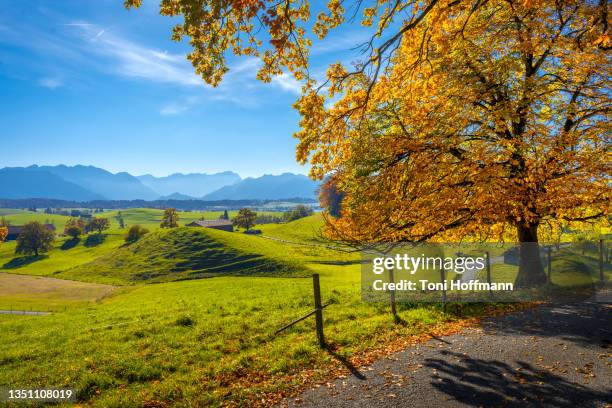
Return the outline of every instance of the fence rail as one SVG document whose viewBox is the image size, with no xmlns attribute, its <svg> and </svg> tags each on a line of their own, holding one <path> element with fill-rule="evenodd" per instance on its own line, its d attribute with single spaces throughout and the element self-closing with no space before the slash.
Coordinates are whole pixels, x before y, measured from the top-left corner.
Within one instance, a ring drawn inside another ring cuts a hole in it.
<svg viewBox="0 0 612 408">
<path fill-rule="evenodd" d="M 325 347 L 325 339 L 323 329 L 323 309 L 332 304 L 332 301 L 325 304 L 321 304 L 320 284 L 319 279 L 319 274 L 313 274 L 313 286 L 314 304 L 315 308 L 311 311 L 277 330 L 273 333 L 276 335 L 300 322 L 313 315 L 315 315 L 317 337 L 320 347 Z"/>
</svg>

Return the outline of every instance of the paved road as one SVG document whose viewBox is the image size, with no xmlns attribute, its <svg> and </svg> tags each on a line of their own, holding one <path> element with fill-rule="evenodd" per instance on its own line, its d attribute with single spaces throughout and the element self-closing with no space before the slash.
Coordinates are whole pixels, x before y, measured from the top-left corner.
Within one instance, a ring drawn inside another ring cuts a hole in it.
<svg viewBox="0 0 612 408">
<path fill-rule="evenodd" d="M 443 407 L 601 407 L 612 406 L 612 309 L 610 305 L 587 302 L 569 305 L 546 306 L 509 316 L 486 320 L 480 328 L 470 330 L 462 334 L 439 338 L 411 348 L 375 363 L 346 378 L 340 378 L 326 386 L 306 391 L 296 399 L 287 400 L 282 404 L 294 407 Z"/>
</svg>

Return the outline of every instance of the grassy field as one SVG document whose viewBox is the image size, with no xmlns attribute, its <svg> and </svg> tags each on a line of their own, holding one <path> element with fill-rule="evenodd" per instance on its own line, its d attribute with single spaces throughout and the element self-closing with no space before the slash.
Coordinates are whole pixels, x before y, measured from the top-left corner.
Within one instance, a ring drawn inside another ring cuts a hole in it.
<svg viewBox="0 0 612 408">
<path fill-rule="evenodd" d="M 38 311 L 51 310 L 59 310 L 84 306 L 111 294 L 114 289 L 112 286 L 90 283 L 72 281 L 34 276 L 0 273 L 0 310 L 34 310 Z"/>
<path fill-rule="evenodd" d="M 64 238 L 58 238 L 54 244 L 54 248 L 49 253 L 43 254 L 38 257 L 15 256 L 16 241 L 11 241 L 0 245 L 0 272 L 44 276 L 54 276 L 63 271 L 91 261 L 120 247 L 124 242 L 123 235 L 115 234 L 106 234 L 101 237 L 94 234 L 88 237 L 83 237 L 78 241 L 74 241 Z"/>
<path fill-rule="evenodd" d="M 14 264 L 13 273 L 50 276 L 82 281 L 123 285 L 101 298 L 82 288 L 83 301 L 76 307 L 47 316 L 0 316 L 0 385 L 22 388 L 49 387 L 75 388 L 80 403 L 101 407 L 265 405 L 267 396 L 286 393 L 312 379 L 324 378 L 329 367 L 341 365 L 340 360 L 355 360 L 365 353 L 385 347 L 399 338 L 426 333 L 470 316 L 507 305 L 466 304 L 460 318 L 443 312 L 438 304 L 398 304 L 400 325 L 393 320 L 386 303 L 366 303 L 361 300 L 359 254 L 334 251 L 315 233 L 321 229 L 321 219 L 317 215 L 286 224 L 261 226 L 264 235 L 291 243 L 238 233 L 211 230 L 180 228 L 167 231 L 154 230 L 139 242 L 127 247 L 113 229 L 96 246 L 86 246 L 84 237 L 76 246 L 62 250 L 63 241 L 44 258 L 22 265 Z M 323 302 L 333 302 L 325 311 L 325 333 L 332 353 L 318 349 L 314 333 L 314 319 L 308 319 L 275 337 L 274 330 L 313 309 L 311 273 L 320 273 Z M 127 223 L 137 223 L 154 228 L 161 213 L 154 210 L 124 210 L 123 215 Z M 0 246 L 0 265 L 14 262 L 10 243 Z M 34 303 L 46 298 L 32 295 Z M 13 296 L 26 296 L 18 291 Z"/>
<path fill-rule="evenodd" d="M 166 400 L 168 405 L 217 405 L 258 401 L 266 393 L 283 392 L 303 382 L 302 375 L 324 376 L 324 371 L 311 371 L 330 365 L 335 357 L 318 349 L 311 320 L 306 321 L 275 337 L 274 330 L 312 308 L 312 284 L 309 275 L 314 272 L 321 274 L 323 300 L 335 302 L 326 311 L 326 333 L 329 342 L 340 355 L 348 357 L 377 347 L 395 336 L 421 332 L 451 317 L 444 315 L 436 305 L 413 308 L 400 308 L 400 316 L 408 325 L 395 325 L 384 304 L 366 304 L 360 300 L 359 281 L 360 271 L 357 255 L 334 251 L 319 246 L 286 244 L 261 237 L 220 231 L 181 228 L 170 231 L 154 231 L 138 243 L 125 247 L 118 236 L 110 235 L 95 248 L 107 252 L 98 256 L 88 253 L 83 243 L 67 250 L 55 249 L 45 258 L 17 267 L 12 271 L 98 282 L 132 283 L 145 280 L 186 279 L 193 270 L 215 278 L 162 283 L 154 285 L 140 283 L 117 289 L 113 294 L 87 306 L 41 317 L 17 319 L 10 317 L 0 319 L 0 386 L 49 386 L 75 387 L 81 401 L 100 406 L 140 406 Z M 307 244 L 313 241 L 312 231 L 320 228 L 321 219 L 315 216 L 297 222 L 265 229 L 267 234 Z M 130 213 L 131 219 L 146 225 L 148 211 Z M 2 247 L 4 259 L 11 258 L 11 243 Z"/>
<path fill-rule="evenodd" d="M 109 219 L 111 224 L 110 233 L 125 233 L 125 230 L 120 230 L 117 216 L 120 211 L 127 227 L 136 224 L 143 226 L 149 229 L 158 229 L 162 216 L 164 210 L 158 209 L 134 208 L 136 209 L 129 209 L 106 211 L 94 214 L 94 216 Z M 62 232 L 66 221 L 71 217 L 61 215 L 49 214 L 39 211 L 35 212 L 17 209 L 0 209 L 0 218 L 4 218 L 12 225 L 21 225 L 30 221 L 49 222 L 55 224 L 58 232 Z M 178 211 L 179 217 L 179 224 L 182 225 L 198 220 L 203 219 L 209 220 L 218 219 L 223 213 L 223 211 Z M 279 216 L 283 213 L 274 211 L 264 212 L 259 211 L 258 214 L 273 215 Z M 227 211 L 230 217 L 236 216 L 237 211 Z"/>
<path fill-rule="evenodd" d="M 15 209 L 8 209 L 0 208 L 0 218 L 3 218 L 12 225 L 22 225 L 31 221 L 37 221 L 43 223 L 47 222 L 55 224 L 58 229 L 63 229 L 65 221 L 69 218 L 61 215 L 47 214 L 41 212 L 37 212 Z"/>
</svg>

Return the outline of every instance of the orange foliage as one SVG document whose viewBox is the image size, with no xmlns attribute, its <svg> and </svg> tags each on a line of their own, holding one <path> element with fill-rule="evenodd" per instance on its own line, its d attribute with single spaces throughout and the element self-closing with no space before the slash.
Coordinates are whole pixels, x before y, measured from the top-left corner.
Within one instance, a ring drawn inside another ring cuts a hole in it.
<svg viewBox="0 0 612 408">
<path fill-rule="evenodd" d="M 349 76 L 340 64 L 329 68 L 329 95 L 323 95 L 315 89 L 306 92 L 296 105 L 302 116 L 297 158 L 312 165 L 311 175 L 320 179 L 332 172 L 345 195 L 340 219 L 328 218 L 328 234 L 347 242 L 453 240 L 468 237 L 498 239 L 511 236 L 522 241 L 536 241 L 539 224 L 608 219 L 610 192 L 610 73 L 612 67 L 606 50 L 599 46 L 604 41 L 591 26 L 599 8 L 585 2 L 561 2 L 540 0 L 510 7 L 503 1 L 488 1 L 475 10 L 463 2 L 447 7 L 437 7 L 415 28 L 404 33 L 400 46 L 388 67 L 381 70 L 375 83 L 366 74 Z M 326 101 L 337 94 L 341 97 L 330 107 Z"/>
</svg>

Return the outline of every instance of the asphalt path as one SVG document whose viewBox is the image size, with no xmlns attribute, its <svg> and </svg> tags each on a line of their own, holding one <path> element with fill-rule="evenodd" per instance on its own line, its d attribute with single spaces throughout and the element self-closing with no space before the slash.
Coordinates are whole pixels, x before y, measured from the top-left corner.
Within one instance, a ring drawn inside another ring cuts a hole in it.
<svg viewBox="0 0 612 408">
<path fill-rule="evenodd" d="M 612 407 L 612 308 L 610 304 L 591 301 L 565 305 L 548 305 L 506 316 L 484 320 L 480 328 L 469 329 L 460 334 L 437 338 L 415 346 L 376 362 L 372 366 L 358 369 L 325 385 L 304 392 L 296 398 L 285 400 L 281 405 L 295 407 L 566 407 Z"/>
</svg>

